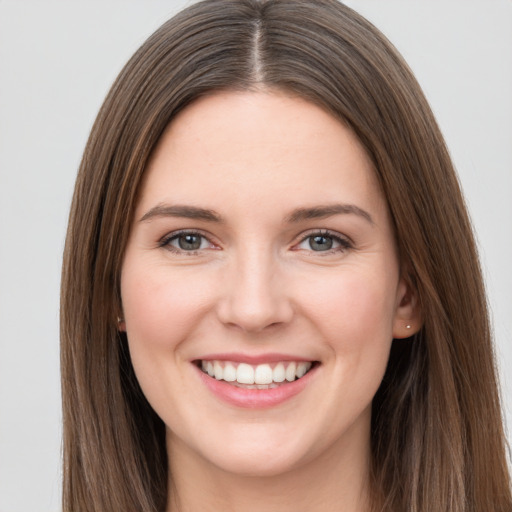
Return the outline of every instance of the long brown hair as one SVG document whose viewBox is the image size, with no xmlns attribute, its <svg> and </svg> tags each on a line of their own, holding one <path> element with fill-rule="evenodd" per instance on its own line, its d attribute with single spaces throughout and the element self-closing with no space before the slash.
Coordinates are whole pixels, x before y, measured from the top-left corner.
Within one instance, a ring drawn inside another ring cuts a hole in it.
<svg viewBox="0 0 512 512">
<path fill-rule="evenodd" d="M 62 378 L 64 418 L 64 469 L 63 508 L 65 512 L 164 511 L 168 489 L 164 425 L 145 400 L 134 375 L 124 335 L 117 331 L 117 317 L 121 310 L 119 283 L 122 261 L 141 178 L 151 153 L 167 125 L 180 110 L 200 96 L 219 90 L 276 89 L 304 97 L 330 112 L 354 131 L 372 159 L 393 219 L 401 264 L 417 291 L 425 321 L 421 331 L 410 340 L 394 341 L 386 374 L 372 406 L 372 476 L 380 510 L 399 512 L 511 512 L 512 503 L 495 367 L 484 289 L 471 227 L 454 170 L 440 132 L 418 84 L 402 58 L 378 30 L 352 10 L 333 0 L 210 0 L 193 5 L 163 25 L 142 46 L 123 69 L 104 102 L 91 133 L 79 171 L 71 211 L 64 259 L 61 302 Z"/>
</svg>

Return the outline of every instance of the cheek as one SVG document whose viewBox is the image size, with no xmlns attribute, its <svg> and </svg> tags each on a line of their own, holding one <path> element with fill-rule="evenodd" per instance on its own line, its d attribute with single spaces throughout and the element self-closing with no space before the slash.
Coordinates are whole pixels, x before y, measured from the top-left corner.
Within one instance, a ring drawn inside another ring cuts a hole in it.
<svg viewBox="0 0 512 512">
<path fill-rule="evenodd" d="M 335 383 L 332 387 L 335 398 L 331 397 L 342 409 L 347 411 L 347 417 L 358 414 L 369 405 L 382 380 L 387 364 L 392 340 L 396 285 L 394 273 L 377 275 L 373 272 L 346 272 L 323 283 L 317 282 L 316 292 L 323 297 L 321 301 L 309 301 L 310 318 L 314 323 L 315 330 L 321 334 L 321 342 L 325 351 L 327 368 L 333 373 Z M 335 426 L 344 419 L 334 416 L 332 421 Z M 332 396 L 327 393 L 325 398 L 327 407 L 328 397 Z"/>
<path fill-rule="evenodd" d="M 324 337 L 336 345 L 348 350 L 352 349 L 359 350 L 364 345 L 382 340 L 391 340 L 395 307 L 396 282 L 390 272 L 390 278 L 377 276 L 373 273 L 357 272 L 346 272 L 328 279 L 315 281 L 314 294 L 303 292 L 303 298 L 304 309 L 310 311 L 310 316 L 314 321 L 318 329 L 324 333 Z"/>
<path fill-rule="evenodd" d="M 178 344 L 184 335 L 195 323 L 208 304 L 206 288 L 182 275 L 177 276 L 163 268 L 159 269 L 148 269 L 141 273 L 127 265 L 122 277 L 121 288 L 123 311 L 130 338 L 146 344 L 159 345 L 163 348 Z"/>
<path fill-rule="evenodd" d="M 182 349 L 185 345 L 184 341 L 189 340 L 204 314 L 208 302 L 205 295 L 206 288 L 187 278 L 184 271 L 177 275 L 164 266 L 134 265 L 128 259 L 124 265 L 121 281 L 121 295 L 131 360 L 139 383 L 146 397 L 156 411 L 163 412 L 167 410 L 162 404 L 174 403 L 174 392 L 182 393 L 185 397 L 187 390 L 183 389 L 184 367 L 183 362 L 186 358 Z"/>
<path fill-rule="evenodd" d="M 324 407 L 330 419 L 331 432 L 334 436 L 342 429 L 347 428 L 347 424 L 369 407 L 377 390 L 381 383 L 387 366 L 392 339 L 395 298 L 394 292 L 396 284 L 391 280 L 368 279 L 367 275 L 352 274 L 324 284 L 323 289 L 323 300 L 315 304 L 311 303 L 311 311 L 316 311 L 309 316 L 314 319 L 316 331 L 321 333 L 321 341 L 327 355 L 326 366 L 333 378 L 329 389 L 318 402 L 318 408 Z M 338 407 L 332 408 L 331 403 L 336 403 Z"/>
</svg>

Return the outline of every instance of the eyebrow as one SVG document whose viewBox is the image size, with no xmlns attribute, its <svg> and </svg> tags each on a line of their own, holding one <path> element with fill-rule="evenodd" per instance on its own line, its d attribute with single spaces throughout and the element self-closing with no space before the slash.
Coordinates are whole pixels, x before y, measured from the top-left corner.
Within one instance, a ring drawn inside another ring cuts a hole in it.
<svg viewBox="0 0 512 512">
<path fill-rule="evenodd" d="M 223 220 L 219 214 L 213 210 L 185 205 L 170 205 L 160 204 L 147 211 L 138 222 L 142 222 L 150 220 L 156 217 L 177 217 L 221 223 Z"/>
<path fill-rule="evenodd" d="M 341 214 L 353 214 L 361 217 L 373 225 L 374 221 L 369 213 L 355 205 L 349 204 L 330 204 L 304 208 L 299 208 L 291 212 L 285 219 L 285 223 L 296 223 L 307 220 L 320 219 Z M 218 223 L 224 222 L 222 217 L 214 210 L 185 205 L 171 205 L 159 204 L 147 211 L 138 222 L 144 222 L 152 219 L 156 217 L 179 217 Z"/>
<path fill-rule="evenodd" d="M 368 212 L 353 204 L 329 204 L 327 205 L 323 205 L 306 208 L 301 208 L 294 210 L 291 214 L 286 217 L 286 222 L 291 223 L 295 223 L 307 220 L 316 219 L 320 219 L 340 214 L 353 214 L 361 217 L 373 225 L 374 222 L 371 216 Z"/>
</svg>

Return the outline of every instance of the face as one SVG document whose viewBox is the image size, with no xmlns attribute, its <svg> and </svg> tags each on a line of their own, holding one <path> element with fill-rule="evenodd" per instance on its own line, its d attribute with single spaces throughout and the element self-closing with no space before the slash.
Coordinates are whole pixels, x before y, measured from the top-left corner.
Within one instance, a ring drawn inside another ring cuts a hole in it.
<svg viewBox="0 0 512 512">
<path fill-rule="evenodd" d="M 123 264 L 121 284 L 124 323 L 135 373 L 149 402 L 167 426 L 168 449 L 205 465 L 245 475 L 273 475 L 319 461 L 326 454 L 363 456 L 368 447 L 371 402 L 384 374 L 392 338 L 406 336 L 412 308 L 406 284 L 401 280 L 390 219 L 369 158 L 352 132 L 320 108 L 303 100 L 278 93 L 243 93 L 227 92 L 200 99 L 182 112 L 167 128 L 147 168 Z"/>
</svg>

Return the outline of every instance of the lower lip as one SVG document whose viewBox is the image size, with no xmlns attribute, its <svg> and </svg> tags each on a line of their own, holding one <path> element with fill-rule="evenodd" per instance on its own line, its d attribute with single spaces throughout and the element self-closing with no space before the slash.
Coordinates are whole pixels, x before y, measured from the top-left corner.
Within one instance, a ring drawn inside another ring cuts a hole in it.
<svg viewBox="0 0 512 512">
<path fill-rule="evenodd" d="M 283 403 L 290 399 L 302 391 L 306 387 L 317 370 L 316 365 L 301 378 L 294 381 L 284 383 L 275 388 L 263 389 L 249 389 L 238 387 L 221 380 L 217 380 L 196 367 L 203 382 L 212 393 L 223 401 L 235 406 L 243 408 L 258 409 L 270 408 Z"/>
</svg>

